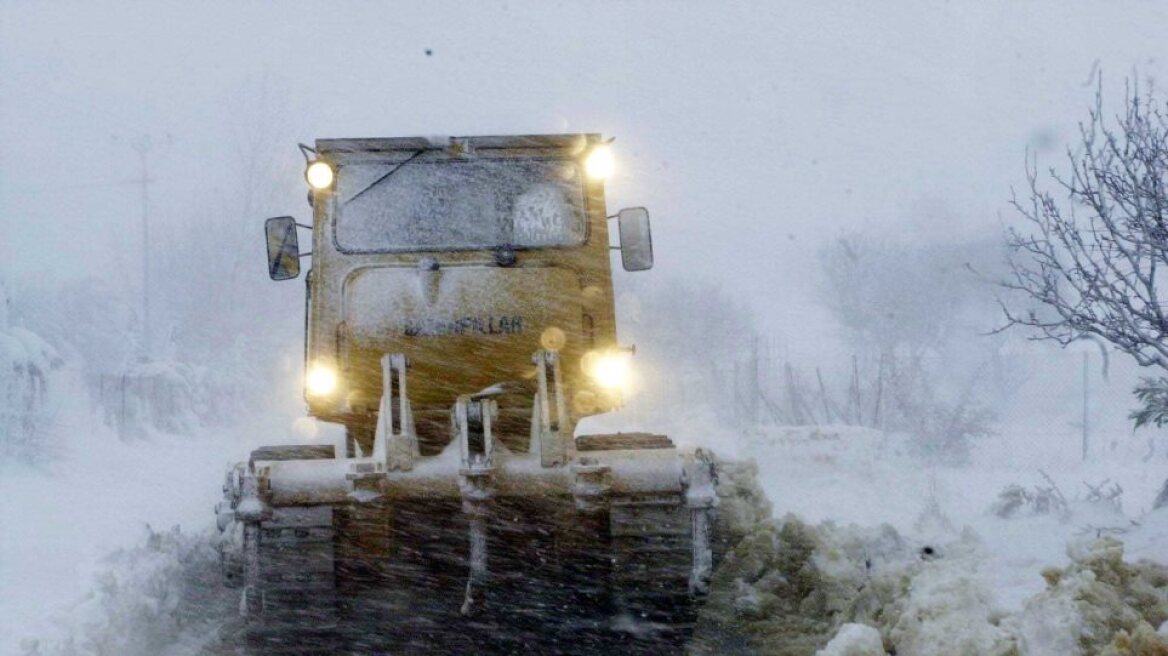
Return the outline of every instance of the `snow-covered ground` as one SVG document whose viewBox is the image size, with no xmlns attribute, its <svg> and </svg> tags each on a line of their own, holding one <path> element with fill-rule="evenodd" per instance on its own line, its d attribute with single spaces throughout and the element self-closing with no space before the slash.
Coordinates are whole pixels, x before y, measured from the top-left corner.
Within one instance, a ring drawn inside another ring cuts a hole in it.
<svg viewBox="0 0 1168 656">
<path fill-rule="evenodd" d="M 228 462 L 243 459 L 250 449 L 261 444 L 303 439 L 292 427 L 293 416 L 262 414 L 248 424 L 220 430 L 203 430 L 191 435 L 153 435 L 147 439 L 121 440 L 88 404 L 86 391 L 66 374 L 57 398 L 65 399 L 53 423 L 53 438 L 61 452 L 44 467 L 29 468 L 13 463 L 0 470 L 0 655 L 22 654 L 21 642 L 29 638 L 43 638 L 49 643 L 88 621 L 86 601 L 91 598 L 103 563 L 115 550 L 143 545 L 150 529 L 162 532 L 179 525 L 185 533 L 193 534 L 214 526 L 212 508 L 221 496 L 220 486 Z"/>
<path fill-rule="evenodd" d="M 1069 449 L 1027 456 L 1027 434 L 1003 434 L 980 444 L 973 464 L 967 467 L 927 466 L 905 454 L 895 437 L 887 437 L 875 431 L 845 427 L 771 429 L 743 436 L 742 453 L 758 461 L 763 487 L 779 515 L 791 512 L 810 522 L 832 521 L 842 525 L 853 523 L 863 526 L 888 523 L 904 535 L 923 542 L 943 543 L 957 538 L 967 526 L 981 544 L 984 564 L 977 572 L 1005 610 L 1015 609 L 1045 586 L 1040 572 L 1044 567 L 1067 564 L 1066 546 L 1072 541 L 1100 534 L 1114 535 L 1128 543 L 1128 559 L 1151 558 L 1168 566 L 1168 533 L 1148 533 L 1165 526 L 1147 527 L 1135 523 L 1149 511 L 1162 483 L 1168 478 L 1168 460 L 1163 455 L 1145 463 L 1138 454 L 1125 450 L 1082 463 L 1071 433 L 1067 435 Z M 991 510 L 999 493 L 1012 483 L 1029 488 L 1049 486 L 1042 473 L 1046 473 L 1068 499 L 1069 517 L 1054 513 L 1000 518 Z M 1088 503 L 1089 485 L 1097 485 L 1106 480 L 1123 486 L 1121 513 L 1104 503 Z"/>
<path fill-rule="evenodd" d="M 880 613 L 865 619 L 884 631 L 885 644 L 902 654 L 1025 654 L 1033 656 L 1158 653 L 1168 641 L 1168 535 L 1168 508 L 1149 512 L 1168 471 L 1163 454 L 1146 462 L 1141 454 L 1120 447 L 1083 464 L 1076 449 L 1046 449 L 1046 457 L 1034 457 L 1034 435 L 1008 434 L 980 445 L 974 462 L 968 467 L 929 467 L 907 454 L 898 437 L 846 426 L 760 429 L 743 435 L 737 449 L 758 462 L 761 482 L 778 517 L 799 517 L 796 532 L 808 530 L 817 545 L 812 567 L 822 572 L 819 590 L 830 597 L 833 584 L 853 591 L 827 605 L 845 617 L 855 610 L 856 590 L 900 589 L 879 599 Z M 788 577 L 777 554 L 774 564 L 736 579 L 720 617 L 758 640 L 765 653 L 792 654 L 805 652 L 775 645 L 791 642 L 783 619 L 772 625 L 751 616 L 750 607 L 775 589 L 772 577 Z M 1052 511 L 1043 513 L 1030 503 L 1012 513 L 998 512 L 999 493 L 1013 485 L 1023 486 L 1033 498 L 1055 489 Z M 886 652 L 844 646 L 865 644 L 871 634 L 847 624 L 826 654 L 882 655 Z M 860 552 L 885 554 L 883 564 L 844 555 L 842 564 L 829 562 L 858 548 Z M 754 563 L 768 548 L 747 547 L 740 561 Z M 1142 570 L 1130 564 L 1148 561 L 1162 567 Z M 1112 652 L 1114 635 L 1117 643 L 1137 646 Z M 1140 640 L 1151 641 L 1150 652 L 1137 649 Z M 791 616 L 790 608 L 778 611 L 777 619 Z M 787 546 L 777 542 L 773 549 L 780 554 Z M 884 524 L 891 534 L 872 530 Z M 1138 611 L 1122 604 L 1147 605 Z M 1150 583 L 1132 583 L 1144 575 Z"/>
<path fill-rule="evenodd" d="M 974 463 L 967 467 L 928 467 L 904 452 L 898 440 L 875 431 L 845 427 L 773 428 L 737 433 L 697 421 L 677 425 L 673 434 L 683 443 L 704 443 L 721 452 L 757 460 L 762 484 L 779 518 L 793 512 L 811 525 L 825 521 L 871 527 L 887 523 L 916 545 L 962 544 L 962 553 L 952 561 L 996 613 L 1017 612 L 1046 586 L 1041 573 L 1044 568 L 1068 564 L 1067 546 L 1104 533 L 1125 541 L 1128 561 L 1146 558 L 1168 565 L 1168 521 L 1142 522 L 1168 472 L 1168 461 L 1162 455 L 1145 463 L 1136 451 L 1121 449 L 1082 464 L 1075 449 L 1036 449 L 1025 434 L 1005 434 L 981 444 Z M 187 535 L 208 530 L 225 464 L 260 443 L 304 439 L 304 428 L 293 429 L 294 414 L 255 417 L 249 424 L 187 436 L 157 435 L 148 440 L 124 442 L 93 418 L 88 405 L 74 401 L 61 409 L 55 426 L 62 439 L 62 456 L 42 469 L 8 468 L 0 472 L 0 516 L 3 528 L 0 555 L 0 654 L 23 654 L 22 641 L 35 636 L 49 644 L 90 619 L 96 577 L 111 552 L 144 543 L 147 525 L 162 531 L 179 524 Z M 991 509 L 1000 491 L 1009 485 L 1049 486 L 1040 469 L 1060 488 L 1070 504 L 1066 514 L 1031 515 L 1024 510 L 1011 518 L 998 517 Z M 1104 503 L 1087 503 L 1085 483 L 1098 484 L 1106 478 L 1123 486 L 1122 513 Z M 66 397 L 85 398 L 75 386 Z M 335 439 L 335 434 L 324 433 L 314 439 Z M 861 641 L 865 632 L 851 628 Z"/>
</svg>

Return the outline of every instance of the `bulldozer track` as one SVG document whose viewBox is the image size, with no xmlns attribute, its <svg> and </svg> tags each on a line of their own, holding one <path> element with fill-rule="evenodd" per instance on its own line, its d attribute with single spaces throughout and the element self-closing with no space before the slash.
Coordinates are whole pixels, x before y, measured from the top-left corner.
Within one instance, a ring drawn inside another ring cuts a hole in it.
<svg viewBox="0 0 1168 656">
<path fill-rule="evenodd" d="M 261 527 L 259 551 L 263 623 L 248 627 L 246 642 L 249 651 L 266 654 L 310 654 L 307 650 L 332 641 L 336 633 L 338 617 L 335 565 L 335 533 L 333 508 L 326 506 L 278 509 Z"/>
<path fill-rule="evenodd" d="M 677 495 L 656 495 L 645 498 L 614 501 L 611 511 L 612 541 L 615 560 L 613 589 L 615 593 L 618 612 L 623 613 L 630 639 L 625 646 L 631 648 L 642 647 L 648 654 L 652 648 L 680 648 L 692 633 L 696 610 L 695 600 L 688 590 L 688 581 L 693 565 L 690 511 Z"/>
<path fill-rule="evenodd" d="M 263 613 L 229 638 L 237 654 L 283 656 L 326 654 L 528 653 L 532 654 L 669 653 L 678 651 L 691 634 L 696 605 L 686 586 L 693 559 L 688 510 L 679 495 L 656 495 L 646 498 L 614 499 L 608 514 L 578 516 L 567 503 L 534 505 L 530 499 L 499 500 L 493 507 L 489 525 L 490 575 L 482 610 L 467 617 L 460 612 L 467 580 L 466 540 L 451 540 L 452 535 L 465 536 L 465 517 L 457 504 L 430 501 L 408 510 L 373 504 L 280 509 L 260 527 Z"/>
</svg>

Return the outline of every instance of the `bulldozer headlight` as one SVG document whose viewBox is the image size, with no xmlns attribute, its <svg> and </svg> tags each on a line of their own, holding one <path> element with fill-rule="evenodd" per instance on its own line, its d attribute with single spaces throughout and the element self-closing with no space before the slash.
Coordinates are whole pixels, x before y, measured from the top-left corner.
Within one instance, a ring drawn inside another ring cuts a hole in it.
<svg viewBox="0 0 1168 656">
<path fill-rule="evenodd" d="M 601 388 L 613 390 L 623 389 L 628 386 L 630 375 L 630 354 L 623 352 L 616 351 L 612 352 L 591 352 L 585 355 L 582 364 L 585 371 Z"/>
<path fill-rule="evenodd" d="M 331 166 L 326 162 L 319 160 L 315 160 L 308 165 L 305 172 L 305 178 L 309 185 L 315 190 L 324 190 L 330 188 L 334 181 L 334 172 Z"/>
<path fill-rule="evenodd" d="M 311 367 L 306 377 L 306 387 L 309 394 L 313 396 L 325 396 L 332 393 L 336 389 L 338 380 L 336 373 L 332 368 L 325 365 L 317 364 Z"/>
<path fill-rule="evenodd" d="M 593 179 L 602 180 L 606 179 L 611 176 L 614 170 L 614 159 L 610 146 L 601 144 L 593 148 L 588 155 L 585 161 L 585 169 L 588 176 Z"/>
</svg>

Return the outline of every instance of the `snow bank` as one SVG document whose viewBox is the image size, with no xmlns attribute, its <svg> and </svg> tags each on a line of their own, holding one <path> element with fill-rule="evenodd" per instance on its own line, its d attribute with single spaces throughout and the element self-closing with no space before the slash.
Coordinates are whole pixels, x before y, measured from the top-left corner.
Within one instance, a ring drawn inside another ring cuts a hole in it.
<svg viewBox="0 0 1168 656">
<path fill-rule="evenodd" d="M 773 508 L 760 484 L 758 464 L 753 460 L 739 461 L 718 460 L 717 467 L 719 504 L 718 509 L 718 522 L 730 546 L 736 544 L 759 525 L 772 517 Z"/>
<path fill-rule="evenodd" d="M 914 550 L 888 525 L 868 530 L 853 526 L 840 528 L 828 523 L 813 528 L 791 515 L 780 521 L 763 521 L 728 554 L 713 576 L 709 598 L 700 615 L 692 652 L 696 654 L 751 653 L 804 656 L 824 647 L 844 623 L 886 624 L 885 612 L 907 593 L 906 587 L 917 561 Z"/>
<path fill-rule="evenodd" d="M 1014 640 L 1008 630 L 1002 626 L 1003 614 L 998 608 L 990 590 L 977 574 L 985 558 L 982 547 L 971 531 L 966 531 L 958 541 L 946 545 L 932 557 L 924 554 L 921 566 L 913 569 L 906 596 L 898 601 L 895 609 L 890 609 L 889 616 L 898 615 L 887 629 L 887 635 L 897 654 L 905 656 L 939 654 L 982 656 L 1005 656 L 1015 653 Z"/>
<path fill-rule="evenodd" d="M 1017 618 L 1018 641 L 1022 652 L 1036 656 L 1063 656 L 1088 655 L 1121 656 L 1153 654 L 1168 654 L 1168 637 L 1155 631 L 1168 620 L 1168 568 L 1148 562 L 1131 564 L 1124 561 L 1124 544 L 1112 537 L 1104 537 L 1089 543 L 1072 544 L 1067 550 L 1072 563 L 1065 568 L 1051 568 L 1042 572 L 1049 588 L 1030 600 Z"/>
<path fill-rule="evenodd" d="M 1048 589 L 1032 597 L 1018 613 L 1004 611 L 981 572 L 991 557 L 972 530 L 966 529 L 957 539 L 939 546 L 914 544 L 887 525 L 874 528 L 840 527 L 828 522 L 813 527 L 790 515 L 781 521 L 761 521 L 728 555 L 714 575 L 708 601 L 700 616 L 691 654 L 858 655 L 894 653 L 900 656 L 966 655 L 971 656 L 1164 656 L 1168 651 L 1168 568 L 1154 563 L 1125 563 L 1123 544 L 1111 536 L 1069 547 L 1070 566 L 1045 570 Z"/>
</svg>

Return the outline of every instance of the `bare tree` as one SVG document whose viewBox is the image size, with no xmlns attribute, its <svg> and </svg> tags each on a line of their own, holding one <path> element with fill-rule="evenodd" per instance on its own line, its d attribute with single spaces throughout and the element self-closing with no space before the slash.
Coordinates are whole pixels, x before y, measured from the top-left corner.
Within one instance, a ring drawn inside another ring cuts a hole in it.
<svg viewBox="0 0 1168 656">
<path fill-rule="evenodd" d="M 1086 335 L 1098 335 L 1135 359 L 1139 364 L 1168 370 L 1168 319 L 1158 290 L 1168 264 L 1168 198 L 1165 191 L 1168 173 L 1168 119 L 1151 97 L 1129 87 L 1125 113 L 1109 120 L 1103 111 L 1101 85 L 1087 121 L 1079 125 L 1081 142 L 1076 150 L 1068 149 L 1070 175 L 1048 171 L 1057 195 L 1041 186 L 1036 166 L 1028 163 L 1029 195 L 1021 199 L 1015 194 L 1013 204 L 1031 230 L 1010 229 L 1007 240 L 1011 251 L 1009 276 L 1003 285 L 1036 301 L 1040 307 L 1021 313 L 1002 305 L 1009 323 L 1036 329 L 1036 339 L 1049 339 L 1065 345 Z"/>
<path fill-rule="evenodd" d="M 933 461 L 960 462 L 968 459 L 977 440 L 991 434 L 995 417 L 985 376 L 1001 340 L 970 340 L 985 329 L 978 326 L 994 303 L 989 289 L 970 269 L 991 270 L 1000 258 L 1000 239 L 918 243 L 890 241 L 875 235 L 855 233 L 843 236 L 819 251 L 822 301 L 865 366 L 853 366 L 852 407 L 860 408 L 861 386 L 867 390 L 866 397 L 878 400 L 868 420 L 879 427 L 908 434 L 920 454 Z M 862 386 L 857 369 L 876 373 L 876 379 Z"/>
<path fill-rule="evenodd" d="M 1043 188 L 1035 164 L 1027 163 L 1029 192 L 1024 199 L 1014 195 L 1013 204 L 1030 229 L 1009 231 L 1010 273 L 1003 285 L 1036 303 L 1037 307 L 1021 312 L 1002 304 L 1009 326 L 1022 326 L 1035 330 L 1034 339 L 1052 340 L 1064 346 L 1084 336 L 1099 336 L 1143 365 L 1168 373 L 1168 320 L 1163 297 L 1168 260 L 1168 107 L 1129 82 L 1123 112 L 1113 117 L 1104 113 L 1101 82 L 1087 120 L 1079 125 L 1080 143 L 1068 149 L 1069 175 L 1050 169 L 1049 178 L 1053 191 Z M 1137 426 L 1168 424 L 1168 378 L 1145 379 L 1136 392 L 1143 408 L 1131 414 Z"/>
</svg>

